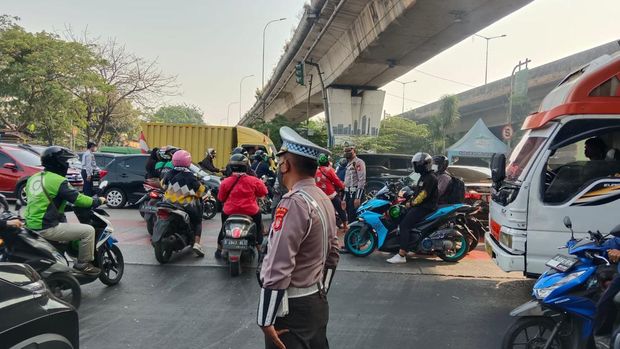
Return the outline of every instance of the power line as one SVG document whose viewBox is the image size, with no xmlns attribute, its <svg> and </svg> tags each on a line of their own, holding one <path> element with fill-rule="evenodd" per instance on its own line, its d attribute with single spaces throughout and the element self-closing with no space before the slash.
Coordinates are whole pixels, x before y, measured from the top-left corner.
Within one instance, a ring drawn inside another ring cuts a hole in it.
<svg viewBox="0 0 620 349">
<path fill-rule="evenodd" d="M 439 76 L 429 73 L 422 71 L 418 69 L 414 69 L 415 71 L 425 75 L 429 76 L 442 80 L 447 81 L 461 85 L 473 88 L 476 87 L 476 86 L 464 83 L 450 79 Z"/>
<path fill-rule="evenodd" d="M 408 98 L 404 98 L 407 102 L 408 101 L 420 104 L 428 104 L 428 102 L 421 101 Z M 402 96 L 401 96 L 386 92 L 386 94 L 392 97 L 398 98 L 398 99 L 402 100 L 403 98 Z"/>
</svg>

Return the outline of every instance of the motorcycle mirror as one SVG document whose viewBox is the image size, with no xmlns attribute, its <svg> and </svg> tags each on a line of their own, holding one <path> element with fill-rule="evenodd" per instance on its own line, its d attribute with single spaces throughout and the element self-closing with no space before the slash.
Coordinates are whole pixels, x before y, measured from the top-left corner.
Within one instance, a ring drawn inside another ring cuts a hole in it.
<svg viewBox="0 0 620 349">
<path fill-rule="evenodd" d="M 570 217 L 566 216 L 565 216 L 563 221 L 566 228 L 571 229 L 572 229 L 572 223 Z"/>
<path fill-rule="evenodd" d="M 610 234 L 614 236 L 615 237 L 620 237 L 620 224 L 619 224 L 610 231 Z"/>
</svg>

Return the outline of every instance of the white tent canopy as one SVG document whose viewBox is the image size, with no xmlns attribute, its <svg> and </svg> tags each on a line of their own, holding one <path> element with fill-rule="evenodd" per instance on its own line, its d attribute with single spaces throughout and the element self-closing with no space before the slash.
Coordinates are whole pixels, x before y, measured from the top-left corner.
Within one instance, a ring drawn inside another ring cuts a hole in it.
<svg viewBox="0 0 620 349">
<path fill-rule="evenodd" d="M 472 128 L 457 142 L 448 148 L 448 157 L 451 162 L 453 157 L 466 157 L 487 158 L 491 158 L 493 154 L 498 153 L 508 154 L 508 146 L 494 135 L 488 128 L 482 120 L 479 118 Z"/>
</svg>

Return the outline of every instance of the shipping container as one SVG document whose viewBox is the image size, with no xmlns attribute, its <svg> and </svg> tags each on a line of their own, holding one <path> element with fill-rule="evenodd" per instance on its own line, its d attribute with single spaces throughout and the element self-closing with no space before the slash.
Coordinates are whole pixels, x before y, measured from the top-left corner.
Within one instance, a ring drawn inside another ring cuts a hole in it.
<svg viewBox="0 0 620 349">
<path fill-rule="evenodd" d="M 150 148 L 171 145 L 182 148 L 190 152 L 195 163 L 199 162 L 203 159 L 208 148 L 215 148 L 218 154 L 215 162 L 215 166 L 221 168 L 225 167 L 232 149 L 238 146 L 245 147 L 251 154 L 256 149 L 261 149 L 267 151 L 270 155 L 274 154 L 276 150 L 270 138 L 262 133 L 250 128 L 239 126 L 225 126 L 178 124 L 148 123 L 143 123 L 142 128 L 148 145 Z"/>
</svg>

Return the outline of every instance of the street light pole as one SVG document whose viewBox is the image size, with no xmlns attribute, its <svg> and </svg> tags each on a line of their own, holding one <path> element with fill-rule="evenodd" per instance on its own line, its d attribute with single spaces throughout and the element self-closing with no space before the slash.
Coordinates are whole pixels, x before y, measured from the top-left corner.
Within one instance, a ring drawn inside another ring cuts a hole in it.
<svg viewBox="0 0 620 349">
<path fill-rule="evenodd" d="M 281 18 L 279 19 L 275 19 L 270 21 L 266 23 L 263 30 L 262 45 L 262 72 L 261 77 L 262 75 L 261 84 L 261 94 L 264 93 L 265 85 L 265 71 L 264 73 L 265 67 L 265 36 L 267 27 L 272 23 L 282 21 L 287 19 L 285 18 Z M 263 99 L 262 108 L 262 116 L 264 120 L 265 108 L 265 104 Z"/>
<path fill-rule="evenodd" d="M 243 77 L 240 81 L 239 98 L 239 121 L 241 120 L 242 106 L 242 87 L 243 81 L 247 78 L 254 77 L 253 73 L 252 75 L 248 75 Z"/>
<path fill-rule="evenodd" d="M 393 80 L 398 83 L 402 84 L 402 113 L 400 114 L 404 114 L 405 108 L 405 85 L 409 84 L 410 83 L 414 83 L 418 81 L 416 80 L 409 81 L 407 82 L 402 82 L 397 80 Z"/>
<path fill-rule="evenodd" d="M 483 36 L 478 34 L 473 35 L 482 38 L 486 40 L 486 50 L 485 69 L 485 85 L 487 84 L 488 68 L 488 56 L 489 42 L 490 40 L 504 37 L 508 36 L 506 34 L 490 37 Z"/>
<path fill-rule="evenodd" d="M 228 104 L 227 110 L 226 125 L 229 125 L 230 109 L 231 106 L 235 104 L 237 104 L 240 102 L 232 102 Z"/>
</svg>

